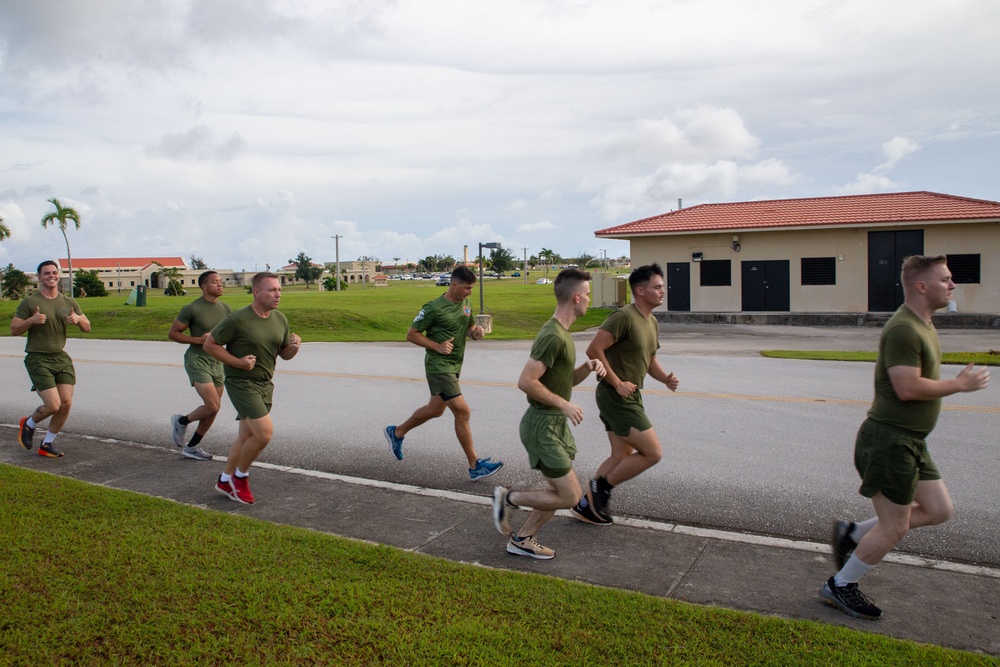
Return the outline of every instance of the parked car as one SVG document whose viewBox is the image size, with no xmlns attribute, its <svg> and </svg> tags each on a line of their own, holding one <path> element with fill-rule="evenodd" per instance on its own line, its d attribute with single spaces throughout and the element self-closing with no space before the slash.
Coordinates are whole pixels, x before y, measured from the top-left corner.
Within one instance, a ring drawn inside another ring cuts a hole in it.
<svg viewBox="0 0 1000 667">
<path fill-rule="evenodd" d="M 547 284 L 551 284 L 554 282 L 550 279 L 544 278 L 539 278 L 536 282 L 535 284 L 540 284 L 538 285 Z"/>
<path fill-rule="evenodd" d="M 521 275 L 522 274 L 518 271 L 516 271 L 511 274 L 512 277 L 520 277 Z"/>
<path fill-rule="evenodd" d="M 451 282 L 451 279 L 449 275 L 441 275 L 437 280 L 435 284 L 437 286 L 449 286 Z"/>
</svg>

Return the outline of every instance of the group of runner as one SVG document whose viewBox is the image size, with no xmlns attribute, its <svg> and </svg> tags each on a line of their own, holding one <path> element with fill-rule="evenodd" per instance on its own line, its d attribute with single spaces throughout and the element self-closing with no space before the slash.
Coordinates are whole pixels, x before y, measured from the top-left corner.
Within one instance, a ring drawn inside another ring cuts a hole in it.
<svg viewBox="0 0 1000 667">
<path fill-rule="evenodd" d="M 560 508 L 587 524 L 612 525 L 611 490 L 660 462 L 663 448 L 644 409 L 641 391 L 647 374 L 675 392 L 680 380 L 658 362 L 658 324 L 653 312 L 664 300 L 664 274 L 659 264 L 636 267 L 629 276 L 632 303 L 611 313 L 588 344 L 586 361 L 578 366 L 570 326 L 588 310 L 591 274 L 578 269 L 563 269 L 554 282 L 557 309 L 537 334 L 517 384 L 529 402 L 518 429 L 531 468 L 540 471 L 548 486 L 535 490 L 493 489 L 493 519 L 497 530 L 507 539 L 506 552 L 543 560 L 554 558 L 555 551 L 537 542 L 536 535 Z M 904 261 L 901 276 L 906 299 L 882 331 L 875 375 L 875 399 L 855 443 L 855 463 L 862 480 L 860 493 L 872 500 L 875 516 L 859 522 L 836 520 L 831 547 L 838 570 L 820 589 L 821 597 L 846 613 L 861 618 L 878 618 L 882 611 L 858 589 L 858 582 L 914 527 L 943 523 L 954 511 L 948 491 L 926 448 L 926 438 L 936 424 L 943 396 L 986 388 L 989 371 L 966 366 L 952 379 L 940 380 L 940 346 L 931 319 L 935 310 L 947 306 L 954 284 L 944 256 L 911 256 Z M 235 312 L 220 300 L 224 283 L 215 271 L 206 271 L 197 279 L 203 296 L 183 307 L 169 330 L 168 338 L 187 346 L 184 369 L 203 403 L 188 414 L 171 416 L 171 438 L 185 456 L 199 461 L 213 458 L 199 446 L 218 414 L 224 390 L 236 409 L 239 428 L 215 487 L 223 496 L 246 505 L 255 502 L 249 486 L 249 469 L 272 439 L 272 380 L 277 359 L 291 360 L 302 344 L 280 311 L 281 285 L 277 275 L 267 272 L 254 275 L 251 304 Z M 469 408 L 459 384 L 466 339 L 479 340 L 485 335 L 466 303 L 477 278 L 467 266 L 454 269 L 448 291 L 423 306 L 408 330 L 406 340 L 425 349 L 425 371 L 431 397 L 404 422 L 383 429 L 393 455 L 402 461 L 404 438 L 412 429 L 451 410 L 471 481 L 494 475 L 504 463 L 478 457 L 473 442 Z M 68 324 L 90 332 L 90 324 L 76 300 L 59 292 L 59 265 L 47 260 L 38 266 L 39 290 L 20 302 L 11 324 L 11 335 L 27 334 L 25 367 L 43 404 L 19 422 L 18 442 L 30 451 L 38 423 L 52 417 L 38 454 L 49 457 L 63 456 L 54 443 L 69 414 L 75 381 L 72 359 L 64 352 Z M 610 454 L 583 487 L 573 468 L 576 446 L 570 427 L 583 421 L 583 408 L 571 402 L 573 388 L 593 372 L 599 377 L 595 400 L 609 440 Z M 531 511 L 515 531 L 512 522 L 520 507 Z M 189 440 L 186 433 L 190 423 L 198 424 Z"/>
</svg>

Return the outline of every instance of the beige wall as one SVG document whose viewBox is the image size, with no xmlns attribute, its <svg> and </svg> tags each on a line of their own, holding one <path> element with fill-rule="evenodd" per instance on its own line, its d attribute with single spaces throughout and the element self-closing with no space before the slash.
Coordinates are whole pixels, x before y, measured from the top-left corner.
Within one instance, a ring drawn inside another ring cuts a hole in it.
<svg viewBox="0 0 1000 667">
<path fill-rule="evenodd" d="M 896 229 L 924 229 L 924 252 L 928 254 L 981 254 L 981 282 L 977 284 L 959 284 L 955 291 L 955 300 L 960 312 L 1000 313 L 1000 290 L 986 288 L 1000 280 L 1000 222 L 971 224 L 931 224 L 864 228 L 737 232 L 740 246 L 739 253 L 732 248 L 734 232 L 632 238 L 630 253 L 633 267 L 658 261 L 664 269 L 669 262 L 690 262 L 691 310 L 697 312 L 740 312 L 742 303 L 741 261 L 754 260 L 789 260 L 790 312 L 866 312 L 868 304 L 868 232 Z M 801 257 L 836 257 L 836 286 L 801 286 Z M 700 263 L 691 261 L 694 252 L 702 252 L 704 260 L 731 259 L 732 283 L 730 287 L 700 287 Z"/>
</svg>

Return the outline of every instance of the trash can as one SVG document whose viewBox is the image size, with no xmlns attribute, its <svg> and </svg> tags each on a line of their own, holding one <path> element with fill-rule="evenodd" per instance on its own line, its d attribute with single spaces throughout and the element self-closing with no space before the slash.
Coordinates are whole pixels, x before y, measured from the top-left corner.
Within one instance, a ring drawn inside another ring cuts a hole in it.
<svg viewBox="0 0 1000 667">
<path fill-rule="evenodd" d="M 137 285 L 136 305 L 138 307 L 146 307 L 147 303 L 146 302 L 147 293 L 146 295 L 146 287 L 143 285 Z"/>
</svg>

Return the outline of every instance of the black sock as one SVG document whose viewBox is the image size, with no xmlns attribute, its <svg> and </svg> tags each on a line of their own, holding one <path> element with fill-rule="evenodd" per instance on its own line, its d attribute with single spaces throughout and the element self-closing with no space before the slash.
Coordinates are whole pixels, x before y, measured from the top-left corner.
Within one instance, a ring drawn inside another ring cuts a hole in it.
<svg viewBox="0 0 1000 667">
<path fill-rule="evenodd" d="M 602 476 L 596 479 L 596 482 L 598 490 L 604 492 L 609 492 L 615 487 L 609 483 L 606 478 Z"/>
<path fill-rule="evenodd" d="M 190 422 L 187 417 L 186 415 L 180 417 L 178 421 L 180 424 L 185 426 L 189 424 Z"/>
<path fill-rule="evenodd" d="M 202 434 L 195 432 L 191 438 L 191 439 L 187 446 L 190 447 L 194 447 L 198 445 L 202 439 Z"/>
</svg>

